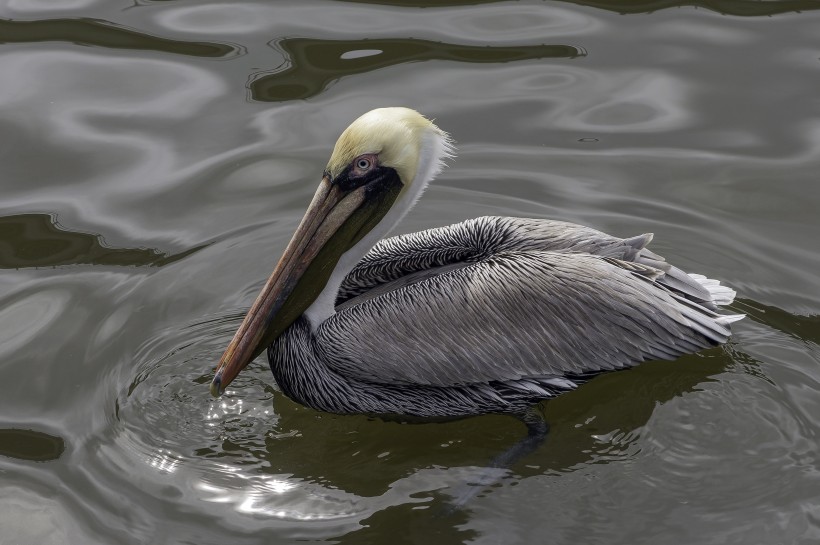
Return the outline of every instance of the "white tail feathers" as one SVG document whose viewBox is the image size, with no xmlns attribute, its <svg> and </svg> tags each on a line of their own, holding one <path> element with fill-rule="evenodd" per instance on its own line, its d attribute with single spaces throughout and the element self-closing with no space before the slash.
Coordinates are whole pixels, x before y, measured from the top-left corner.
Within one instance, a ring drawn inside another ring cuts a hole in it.
<svg viewBox="0 0 820 545">
<path fill-rule="evenodd" d="M 708 290 L 713 302 L 717 305 L 727 305 L 732 303 L 736 295 L 735 291 L 727 286 L 721 285 L 719 280 L 714 279 L 710 279 L 702 275 L 689 273 L 690 277 L 695 280 L 701 285 Z"/>
<path fill-rule="evenodd" d="M 725 326 L 731 323 L 745 318 L 746 314 L 733 314 L 731 315 L 722 315 L 715 319 L 716 322 L 720 324 Z"/>
<path fill-rule="evenodd" d="M 726 286 L 720 284 L 720 280 L 710 279 L 703 275 L 689 273 L 689 276 L 707 289 L 715 305 L 727 305 L 732 303 L 736 295 L 736 291 Z M 730 315 L 722 315 L 715 318 L 715 320 L 719 325 L 727 326 L 733 322 L 743 319 L 745 314 L 732 314 Z"/>
</svg>

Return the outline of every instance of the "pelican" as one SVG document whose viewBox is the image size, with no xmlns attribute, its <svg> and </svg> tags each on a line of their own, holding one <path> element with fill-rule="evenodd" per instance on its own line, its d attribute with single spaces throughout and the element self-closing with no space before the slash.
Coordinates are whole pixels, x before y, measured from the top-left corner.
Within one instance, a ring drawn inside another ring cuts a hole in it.
<svg viewBox="0 0 820 545">
<path fill-rule="evenodd" d="M 240 371 L 267 348 L 270 368 L 282 392 L 296 402 L 325 412 L 411 419 L 447 419 L 499 412 L 521 418 L 533 436 L 543 437 L 547 424 L 530 409 L 541 401 L 574 389 L 597 374 L 631 367 L 647 360 L 669 360 L 728 341 L 731 323 L 744 317 L 740 314 L 720 315 L 717 306 L 732 303 L 735 291 L 701 275 L 687 274 L 648 249 L 652 233 L 621 239 L 587 227 L 559 221 L 505 217 L 482 217 L 449 226 L 383 239 L 415 203 L 454 152 L 450 137 L 424 116 L 406 107 L 374 109 L 355 120 L 339 137 L 312 202 L 274 270 L 220 360 L 210 387 L 213 396 L 221 395 Z"/>
</svg>

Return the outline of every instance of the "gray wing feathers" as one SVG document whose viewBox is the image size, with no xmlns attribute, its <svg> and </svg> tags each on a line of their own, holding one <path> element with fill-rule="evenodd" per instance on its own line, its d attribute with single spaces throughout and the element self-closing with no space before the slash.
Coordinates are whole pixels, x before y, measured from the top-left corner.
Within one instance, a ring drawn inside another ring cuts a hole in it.
<svg viewBox="0 0 820 545">
<path fill-rule="evenodd" d="M 695 278 L 678 268 L 667 263 L 664 258 L 647 249 L 643 249 L 636 259 L 637 262 L 663 271 L 664 273 L 660 282 L 665 286 L 679 293 L 683 294 L 692 300 L 712 310 L 716 309 L 716 304 L 724 304 L 713 301 L 709 290 L 700 282 Z"/>
<path fill-rule="evenodd" d="M 377 286 L 390 283 L 415 273 L 421 273 L 455 263 L 463 263 L 475 261 L 485 256 L 488 249 L 495 247 L 498 238 L 503 237 L 504 233 L 494 230 L 482 217 L 455 225 L 422 231 L 381 240 L 367 253 L 347 276 L 340 287 L 337 305 L 353 297 L 364 294 Z"/>
<path fill-rule="evenodd" d="M 537 252 L 509 253 L 419 282 L 365 301 L 331 317 L 317 332 L 325 358 L 337 372 L 364 380 L 374 380 L 372 370 L 377 369 L 380 382 L 444 386 L 584 374 L 628 367 L 648 359 L 668 359 L 725 341 L 729 330 L 705 319 L 692 322 L 697 313 L 679 305 L 673 296 L 649 282 L 596 256 Z"/>
<path fill-rule="evenodd" d="M 368 292 L 377 286 L 391 283 L 417 273 L 425 273 L 443 266 L 475 262 L 503 251 L 521 251 L 534 250 L 585 253 L 627 261 L 634 261 L 641 251 L 652 239 L 652 233 L 626 239 L 621 239 L 590 228 L 566 222 L 538 219 L 485 216 L 456 224 L 388 238 L 380 241 L 362 259 L 347 276 L 340 287 L 337 304 Z"/>
<path fill-rule="evenodd" d="M 730 333 L 728 324 L 739 316 L 721 316 L 714 312 L 715 305 L 730 301 L 735 292 L 703 277 L 688 275 L 644 247 L 653 239 L 650 233 L 622 240 L 586 227 L 555 221 L 485 216 L 456 225 L 390 238 L 379 243 L 348 276 L 340 290 L 338 312 L 318 328 L 318 349 L 337 372 L 364 380 L 383 382 L 445 386 L 504 381 L 518 389 L 570 388 L 575 382 L 563 378 L 628 367 L 649 359 L 669 359 L 726 341 Z"/>
</svg>

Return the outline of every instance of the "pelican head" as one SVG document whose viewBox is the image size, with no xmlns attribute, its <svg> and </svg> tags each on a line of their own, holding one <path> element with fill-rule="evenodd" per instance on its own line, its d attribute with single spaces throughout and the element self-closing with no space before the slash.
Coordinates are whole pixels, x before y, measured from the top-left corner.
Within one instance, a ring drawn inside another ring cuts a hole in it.
<svg viewBox="0 0 820 545">
<path fill-rule="evenodd" d="M 315 328 L 334 311 L 333 307 L 340 283 L 357 261 L 407 213 L 429 183 L 443 167 L 443 160 L 453 154 L 450 138 L 429 120 L 410 108 L 392 107 L 372 110 L 355 120 L 342 134 L 337 141 L 318 188 L 306 212 L 273 272 L 228 346 L 218 365 L 210 389 L 214 396 L 219 396 L 243 368 L 261 353 L 301 315 L 306 314 Z"/>
</svg>

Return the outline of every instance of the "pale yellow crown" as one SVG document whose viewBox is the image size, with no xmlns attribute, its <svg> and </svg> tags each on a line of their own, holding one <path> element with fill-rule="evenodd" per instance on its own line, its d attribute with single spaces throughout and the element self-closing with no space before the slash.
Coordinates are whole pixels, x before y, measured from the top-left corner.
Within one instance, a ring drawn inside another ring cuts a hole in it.
<svg viewBox="0 0 820 545">
<path fill-rule="evenodd" d="M 416 176 L 422 148 L 430 137 L 436 137 L 442 141 L 446 150 L 450 151 L 450 137 L 429 120 L 414 110 L 402 107 L 390 107 L 371 110 L 358 118 L 343 132 L 337 141 L 327 166 L 327 171 L 335 178 L 357 157 L 364 154 L 378 154 L 380 165 L 394 168 L 405 185 L 411 184 Z"/>
</svg>

